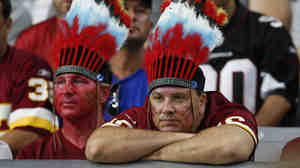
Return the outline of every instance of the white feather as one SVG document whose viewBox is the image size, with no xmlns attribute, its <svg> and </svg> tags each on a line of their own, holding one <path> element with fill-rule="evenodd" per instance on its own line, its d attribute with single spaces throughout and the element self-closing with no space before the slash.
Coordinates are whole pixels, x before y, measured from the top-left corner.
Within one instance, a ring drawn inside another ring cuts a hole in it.
<svg viewBox="0 0 300 168">
<path fill-rule="evenodd" d="M 97 26 L 103 24 L 107 25 L 106 32 L 110 33 L 112 35 L 116 38 L 117 45 L 117 49 L 120 49 L 124 43 L 127 38 L 128 34 L 128 29 L 124 24 L 120 24 L 120 20 L 114 17 L 112 17 L 113 13 L 110 13 L 110 11 L 108 7 L 103 1 L 98 4 L 93 0 L 74 0 L 72 3 L 71 7 L 66 16 L 65 19 L 68 23 L 70 27 L 71 27 L 76 16 L 78 17 L 79 21 L 79 28 L 78 35 L 85 27 L 89 26 L 93 26 L 91 25 Z"/>
<path fill-rule="evenodd" d="M 205 46 L 209 47 L 210 51 L 211 51 L 216 47 L 222 44 L 223 42 L 223 36 L 221 32 L 218 27 L 214 26 L 211 26 L 206 16 L 198 16 L 197 18 L 196 13 L 195 13 L 193 8 L 189 7 L 190 6 L 186 3 L 178 2 L 171 2 L 171 3 L 165 10 L 162 14 L 156 26 L 153 30 L 154 33 L 157 28 L 161 29 L 160 30 L 160 39 L 162 39 L 162 37 L 166 32 L 168 29 L 176 25 L 177 24 L 182 24 L 184 31 L 184 36 L 194 34 L 199 34 L 201 37 L 203 41 Z"/>
</svg>

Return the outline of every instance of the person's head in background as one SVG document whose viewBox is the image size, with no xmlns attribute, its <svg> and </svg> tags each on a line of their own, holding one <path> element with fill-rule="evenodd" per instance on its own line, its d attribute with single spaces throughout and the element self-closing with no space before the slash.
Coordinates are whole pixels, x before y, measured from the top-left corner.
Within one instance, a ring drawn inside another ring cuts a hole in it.
<svg viewBox="0 0 300 168">
<path fill-rule="evenodd" d="M 129 15 L 131 19 L 131 25 L 128 37 L 124 47 L 135 50 L 141 48 L 146 40 L 149 34 L 153 27 L 153 24 L 151 20 L 151 14 L 152 0 L 125 0 L 125 9 L 127 10 Z"/>
<path fill-rule="evenodd" d="M 7 40 L 8 32 L 10 31 L 12 23 L 12 21 L 10 17 L 11 12 L 12 8 L 11 5 L 10 0 L 1 0 L 0 3 L 0 58 L 6 53 L 7 47 Z"/>
<path fill-rule="evenodd" d="M 62 17 L 65 16 L 66 12 L 67 13 L 71 6 L 73 0 L 53 0 L 53 6 L 56 10 L 56 14 L 58 17 Z"/>
</svg>

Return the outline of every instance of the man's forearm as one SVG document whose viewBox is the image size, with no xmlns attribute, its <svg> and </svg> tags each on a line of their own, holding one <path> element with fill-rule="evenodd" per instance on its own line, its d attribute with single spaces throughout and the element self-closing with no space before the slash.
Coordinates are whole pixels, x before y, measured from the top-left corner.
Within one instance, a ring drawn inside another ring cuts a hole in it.
<svg viewBox="0 0 300 168">
<path fill-rule="evenodd" d="M 3 141 L 9 145 L 11 150 L 12 151 L 14 156 L 16 156 L 17 152 L 23 148 L 27 145 L 31 143 L 41 137 L 39 134 L 29 131 L 17 130 L 13 130 L 6 133 L 2 136 L 0 138 L 1 141 Z"/>
<path fill-rule="evenodd" d="M 260 126 L 277 126 L 286 113 L 290 110 L 291 106 L 285 98 L 281 96 L 277 95 L 272 95 L 267 98 L 261 108 L 255 116 L 257 121 L 257 124 Z"/>
<path fill-rule="evenodd" d="M 86 153 L 87 159 L 95 162 L 112 163 L 120 163 L 133 161 L 137 160 L 158 150 L 164 146 L 168 144 L 176 142 L 181 140 L 190 138 L 195 135 L 191 134 L 179 133 L 173 133 L 153 131 L 135 129 L 121 128 L 99 128 L 91 135 L 87 143 L 86 149 Z"/>
<path fill-rule="evenodd" d="M 250 155 L 254 148 L 255 144 L 251 136 L 244 130 L 236 126 L 230 126 L 226 126 L 216 127 L 207 129 L 201 132 L 195 136 L 189 139 L 184 140 L 166 146 L 160 149 L 160 150 L 145 158 L 147 160 L 159 160 L 181 162 L 194 163 L 217 164 L 224 164 L 243 161 L 248 160 Z"/>
</svg>

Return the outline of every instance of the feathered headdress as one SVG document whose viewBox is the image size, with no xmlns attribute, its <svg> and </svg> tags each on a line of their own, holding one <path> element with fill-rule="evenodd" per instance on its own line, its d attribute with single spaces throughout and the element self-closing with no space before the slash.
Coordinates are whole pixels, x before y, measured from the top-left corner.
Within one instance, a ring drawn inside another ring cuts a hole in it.
<svg viewBox="0 0 300 168">
<path fill-rule="evenodd" d="M 165 0 L 161 5 L 161 11 L 162 13 L 157 24 L 149 36 L 144 59 L 144 65 L 148 75 L 149 91 L 156 87 L 164 85 L 172 85 L 203 90 L 205 79 L 201 69 L 198 68 L 199 64 L 207 60 L 209 53 L 216 47 L 222 44 L 223 40 L 223 35 L 219 28 L 227 23 L 227 15 L 223 9 L 217 8 L 215 4 L 210 0 L 181 0 L 178 2 L 173 2 L 170 0 Z"/>
<path fill-rule="evenodd" d="M 53 64 L 56 75 L 69 72 L 73 72 L 82 74 L 94 80 L 102 82 L 110 82 L 105 74 L 110 72 L 106 63 L 121 47 L 127 38 L 128 34 L 128 28 L 130 24 L 130 19 L 124 8 L 123 4 L 121 0 L 97 0 L 97 2 L 94 0 L 74 0 L 71 7 L 66 16 L 60 23 L 59 35 L 54 50 L 55 55 Z"/>
</svg>

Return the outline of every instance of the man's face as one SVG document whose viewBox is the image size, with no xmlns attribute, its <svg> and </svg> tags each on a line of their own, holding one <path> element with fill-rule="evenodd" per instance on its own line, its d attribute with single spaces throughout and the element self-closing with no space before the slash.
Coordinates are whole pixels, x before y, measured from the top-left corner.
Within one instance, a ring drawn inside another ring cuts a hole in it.
<svg viewBox="0 0 300 168">
<path fill-rule="evenodd" d="M 72 0 L 53 0 L 53 5 L 55 8 L 58 16 L 62 16 L 66 14 L 70 8 L 72 3 Z"/>
<path fill-rule="evenodd" d="M 153 25 L 150 17 L 151 13 L 151 9 L 150 8 L 146 8 L 141 5 L 141 1 L 143 0 L 126 0 L 125 2 L 125 6 L 128 11 L 130 17 L 132 21 L 128 37 L 128 40 L 132 40 L 143 41 L 143 42 L 147 39 L 148 35 L 151 30 Z"/>
<path fill-rule="evenodd" d="M 97 112 L 97 86 L 96 82 L 84 76 L 78 74 L 72 73 L 67 73 L 58 76 L 55 81 L 54 95 L 55 97 L 55 106 L 58 113 L 63 118 L 75 119 L 75 118 L 79 119 L 87 115 L 94 116 Z"/>
<path fill-rule="evenodd" d="M 192 128 L 199 126 L 201 122 L 204 115 L 204 110 L 205 105 L 200 105 L 200 98 L 197 94 L 195 90 L 187 88 L 171 87 L 160 87 L 155 89 L 151 92 L 150 99 L 152 117 L 155 125 L 160 131 L 185 132 L 191 132 L 196 131 Z"/>
</svg>

